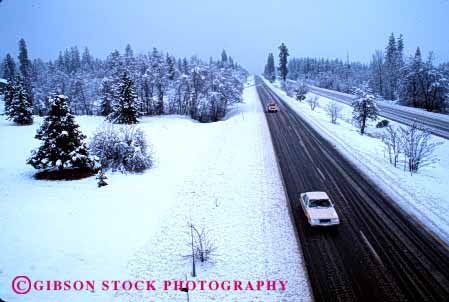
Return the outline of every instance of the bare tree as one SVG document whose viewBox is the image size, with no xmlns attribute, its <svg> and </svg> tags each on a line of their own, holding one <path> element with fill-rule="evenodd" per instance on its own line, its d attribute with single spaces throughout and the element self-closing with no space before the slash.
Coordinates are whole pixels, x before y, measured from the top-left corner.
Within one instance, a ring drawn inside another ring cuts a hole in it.
<svg viewBox="0 0 449 302">
<path fill-rule="evenodd" d="M 328 103 L 326 107 L 326 110 L 330 118 L 332 123 L 335 124 L 340 115 L 342 108 L 340 105 L 335 102 L 331 101 L 333 102 Z"/>
<path fill-rule="evenodd" d="M 434 156 L 434 149 L 442 143 L 432 142 L 431 139 L 431 134 L 426 128 L 420 127 L 417 123 L 413 123 L 411 127 L 401 128 L 401 135 L 402 145 L 406 162 L 409 172 L 413 173 L 418 171 L 422 167 L 428 166 L 434 163 L 439 160 Z"/>
<path fill-rule="evenodd" d="M 397 167 L 400 155 L 403 151 L 401 137 L 401 131 L 398 129 L 392 126 L 391 126 L 386 127 L 386 128 L 382 138 L 383 143 L 386 145 L 386 149 L 388 153 L 389 157 L 389 162 L 395 166 L 393 167 Z"/>
<path fill-rule="evenodd" d="M 312 96 L 308 98 L 307 101 L 309 104 L 312 111 L 314 111 L 317 106 L 319 106 L 319 100 L 318 96 Z"/>
</svg>

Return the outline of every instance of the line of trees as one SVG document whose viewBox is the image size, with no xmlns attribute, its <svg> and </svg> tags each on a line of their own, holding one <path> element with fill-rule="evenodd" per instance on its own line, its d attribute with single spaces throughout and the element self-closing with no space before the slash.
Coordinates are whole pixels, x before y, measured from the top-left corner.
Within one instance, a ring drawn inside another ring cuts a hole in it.
<svg viewBox="0 0 449 302">
<path fill-rule="evenodd" d="M 226 113 L 229 106 L 241 100 L 244 82 L 249 74 L 224 51 L 219 59 L 210 59 L 207 63 L 194 56 L 190 58 L 176 58 L 155 48 L 147 54 L 134 54 L 131 46 L 127 45 L 123 54 L 116 49 L 105 59 L 94 58 L 87 47 L 80 53 L 77 47 L 72 47 L 60 53 L 57 59 L 47 62 L 40 59 L 29 60 L 26 42 L 22 39 L 19 43 L 18 68 L 13 57 L 8 53 L 0 66 L 1 76 L 8 80 L 6 95 L 14 95 L 18 75 L 19 76 L 34 114 L 46 115 L 50 109 L 49 99 L 56 95 L 64 95 L 68 97 L 70 111 L 75 114 L 91 115 L 95 114 L 107 116 L 111 114 L 120 100 L 120 90 L 123 84 L 123 77 L 125 72 L 129 80 L 129 86 L 135 96 L 133 103 L 139 115 L 177 114 L 186 115 L 203 122 L 212 122 L 221 119 Z"/>
<path fill-rule="evenodd" d="M 284 43 L 280 43 L 282 44 L 278 47 L 279 51 L 279 65 L 277 69 L 278 71 L 277 73 L 273 53 L 269 53 L 266 64 L 264 70 L 264 77 L 271 82 L 274 82 L 276 78 L 276 75 L 278 75 L 280 79 L 285 83 L 289 72 L 288 64 L 288 60 L 289 52 L 287 47 Z"/>
<path fill-rule="evenodd" d="M 370 64 L 366 64 L 358 62 L 350 62 L 348 57 L 345 63 L 337 58 L 333 60 L 321 58 L 292 58 L 288 64 L 288 78 L 294 80 L 301 80 L 320 87 L 348 93 L 352 93 L 357 89 L 362 89 L 373 94 L 378 98 L 390 100 L 396 100 L 403 105 L 420 108 L 435 112 L 449 112 L 449 63 L 435 66 L 432 52 L 428 55 L 427 59 L 423 59 L 419 46 L 414 55 L 407 57 L 404 53 L 404 39 L 401 34 L 397 39 L 393 33 L 389 36 L 385 51 L 376 50 L 373 55 Z"/>
<path fill-rule="evenodd" d="M 352 87 L 357 87 L 363 85 L 369 78 L 369 66 L 358 62 L 350 62 L 349 59 L 345 62 L 341 60 L 337 59 L 332 60 L 328 59 L 306 58 L 292 58 L 289 63 L 289 79 L 296 80 L 306 81 L 309 83 L 323 88 L 335 90 L 343 92 L 351 92 Z"/>
</svg>

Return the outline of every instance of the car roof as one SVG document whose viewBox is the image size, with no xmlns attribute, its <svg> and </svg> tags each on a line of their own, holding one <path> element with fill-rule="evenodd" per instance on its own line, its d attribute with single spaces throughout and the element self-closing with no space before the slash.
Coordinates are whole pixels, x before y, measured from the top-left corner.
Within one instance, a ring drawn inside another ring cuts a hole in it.
<svg viewBox="0 0 449 302">
<path fill-rule="evenodd" d="M 320 199 L 330 199 L 326 192 L 315 191 L 317 192 L 306 192 L 306 194 L 308 197 L 308 198 L 313 200 Z"/>
</svg>

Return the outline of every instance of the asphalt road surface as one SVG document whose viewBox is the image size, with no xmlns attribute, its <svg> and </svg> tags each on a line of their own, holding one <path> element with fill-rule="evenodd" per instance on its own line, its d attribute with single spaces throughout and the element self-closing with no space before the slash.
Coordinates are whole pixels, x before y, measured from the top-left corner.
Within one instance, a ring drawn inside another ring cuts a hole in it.
<svg viewBox="0 0 449 302">
<path fill-rule="evenodd" d="M 433 134 L 444 138 L 449 139 L 449 119 L 425 116 L 427 115 L 417 113 L 398 106 L 393 106 L 379 102 L 377 103 L 379 110 L 379 115 L 391 120 L 402 123 L 407 125 L 411 125 L 415 122 L 424 125 Z M 350 105 L 356 97 L 352 95 L 337 92 L 309 85 L 310 91 L 316 94 Z"/>
<path fill-rule="evenodd" d="M 291 209 L 292 216 L 298 234 L 315 300 L 322 301 L 449 301 L 449 250 L 422 226 L 396 206 L 392 200 L 366 179 L 325 140 L 305 122 L 276 95 L 257 77 L 257 90 L 263 106 L 274 99 L 279 105 L 279 113 L 265 113 Z M 309 191 L 326 191 L 334 202 L 342 224 L 335 228 L 313 228 L 309 226 L 299 203 L 300 193 Z"/>
</svg>

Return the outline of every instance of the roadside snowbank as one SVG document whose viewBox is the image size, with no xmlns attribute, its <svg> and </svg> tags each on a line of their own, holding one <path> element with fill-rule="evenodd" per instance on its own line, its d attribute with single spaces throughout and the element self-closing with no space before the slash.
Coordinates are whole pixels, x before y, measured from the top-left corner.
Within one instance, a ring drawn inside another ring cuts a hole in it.
<svg viewBox="0 0 449 302">
<path fill-rule="evenodd" d="M 445 242 L 449 243 L 449 183 L 449 141 L 433 136 L 434 141 L 443 142 L 435 152 L 440 161 L 432 167 L 424 168 L 412 176 L 401 168 L 396 168 L 389 164 L 388 159 L 384 157 L 384 146 L 382 141 L 378 138 L 382 130 L 375 128 L 375 123 L 370 123 L 365 136 L 361 136 L 356 128 L 352 124 L 352 107 L 338 102 L 342 109 L 341 113 L 342 117 L 336 124 L 332 124 L 325 110 L 327 104 L 333 100 L 319 96 L 319 107 L 312 111 L 307 101 L 299 102 L 285 94 L 279 87 L 278 83 L 273 85 L 265 81 L 281 97 L 303 118 L 326 138 L 335 145 L 340 152 L 387 193 L 391 195 L 395 201 L 410 214 L 426 225 Z M 398 124 L 390 120 L 391 125 Z"/>
<path fill-rule="evenodd" d="M 30 151 L 40 143 L 32 138 L 43 119 L 37 118 L 34 125 L 19 127 L 5 121 L 0 122 L 1 157 L 0 170 L 0 243 L 2 254 L 0 261 L 0 298 L 9 301 L 21 299 L 94 301 L 121 300 L 135 301 L 139 298 L 182 300 L 187 296 L 178 291 L 135 292 L 115 292 L 97 290 L 93 292 L 33 292 L 25 296 L 16 296 L 9 286 L 15 275 L 28 275 L 31 279 L 48 280 L 78 280 L 144 279 L 155 280 L 191 278 L 190 246 L 189 220 L 199 227 L 206 226 L 217 249 L 211 263 L 203 265 L 197 263 L 197 279 L 256 280 L 288 280 L 287 291 L 253 292 L 194 291 L 190 293 L 190 300 L 244 300 L 311 301 L 311 295 L 291 221 L 266 122 L 255 88 L 245 88 L 244 97 L 245 103 L 236 106 L 226 121 L 209 124 L 202 124 L 181 116 L 171 116 L 144 118 L 140 126 L 146 133 L 154 149 L 155 167 L 140 174 L 107 173 L 109 186 L 97 189 L 95 177 L 77 181 L 37 181 L 33 179 L 34 169 L 24 163 Z M 84 134 L 90 136 L 102 122 L 103 118 L 78 116 L 77 120 Z"/>
</svg>

